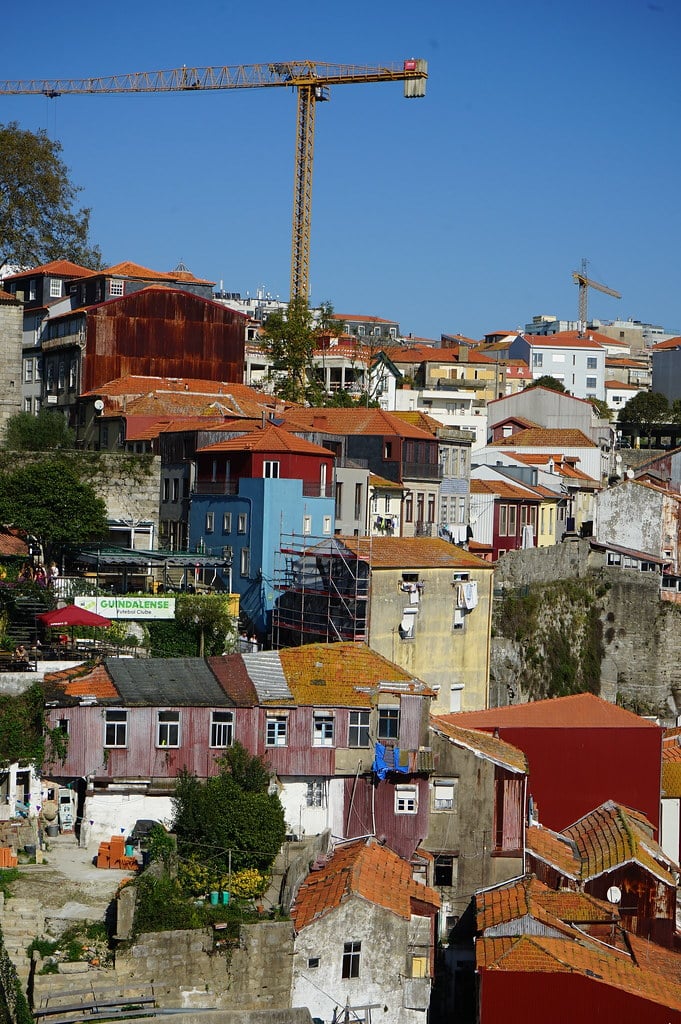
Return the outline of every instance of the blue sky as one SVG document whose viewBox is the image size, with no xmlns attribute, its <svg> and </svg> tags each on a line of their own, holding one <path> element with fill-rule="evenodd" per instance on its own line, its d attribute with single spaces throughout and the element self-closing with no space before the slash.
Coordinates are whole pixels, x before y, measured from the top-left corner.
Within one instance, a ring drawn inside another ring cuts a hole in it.
<svg viewBox="0 0 681 1024">
<path fill-rule="evenodd" d="M 527 0 L 522 5 L 504 0 L 354 0 L 316 5 L 267 1 L 248 5 L 209 1 L 120 2 L 51 12 L 5 32 L 0 46 L 4 79 L 80 77 L 169 68 L 306 59 L 353 64 L 393 63 L 414 56 L 429 60 L 427 98 L 405 101 L 401 83 L 339 86 L 317 111 L 310 278 L 312 301 L 330 300 L 339 313 L 362 313 L 397 319 L 405 333 L 434 338 L 449 331 L 479 337 L 493 329 L 514 329 L 541 312 L 577 318 L 577 291 L 570 274 L 586 256 L 592 277 L 622 292 L 622 301 L 590 292 L 591 315 L 649 320 L 681 333 L 679 168 L 681 164 L 681 3 L 677 0 Z M 296 96 L 286 88 L 184 95 L 0 98 L 1 118 L 59 139 L 74 182 L 83 186 L 82 203 L 92 207 L 92 235 L 110 265 L 126 258 L 163 271 L 183 260 L 193 272 L 244 294 L 260 287 L 287 299 L 289 277 Z"/>
</svg>

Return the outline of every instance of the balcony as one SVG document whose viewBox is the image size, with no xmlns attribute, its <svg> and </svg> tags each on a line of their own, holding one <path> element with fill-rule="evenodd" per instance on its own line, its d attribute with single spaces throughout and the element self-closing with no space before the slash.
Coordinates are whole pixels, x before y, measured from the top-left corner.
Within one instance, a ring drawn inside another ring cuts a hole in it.
<svg viewBox="0 0 681 1024">
<path fill-rule="evenodd" d="M 435 463 L 423 463 L 403 462 L 401 468 L 402 480 L 417 480 L 440 481 L 442 478 L 442 471 L 440 466 Z"/>
<path fill-rule="evenodd" d="M 198 495 L 233 495 L 238 494 L 238 480 L 207 481 L 203 480 L 197 480 L 194 485 L 193 492 Z"/>
<path fill-rule="evenodd" d="M 331 498 L 333 495 L 333 489 L 331 484 L 322 485 L 315 483 L 303 482 L 302 488 L 304 497 L 312 497 Z"/>
</svg>

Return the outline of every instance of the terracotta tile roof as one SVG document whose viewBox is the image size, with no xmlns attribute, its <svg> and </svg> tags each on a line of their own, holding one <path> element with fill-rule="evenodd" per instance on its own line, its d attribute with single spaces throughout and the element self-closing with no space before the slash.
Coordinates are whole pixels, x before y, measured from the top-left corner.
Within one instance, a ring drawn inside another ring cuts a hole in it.
<svg viewBox="0 0 681 1024">
<path fill-rule="evenodd" d="M 637 391 L 641 390 L 640 386 L 621 382 L 616 380 L 607 379 L 604 383 L 606 390 L 633 391 Z"/>
<path fill-rule="evenodd" d="M 540 496 L 536 487 L 522 487 L 507 480 L 501 479 L 480 479 L 472 477 L 470 481 L 470 494 L 489 494 L 506 499 L 517 500 L 533 500 L 538 501 Z"/>
<path fill-rule="evenodd" d="M 581 881 L 587 881 L 627 863 L 636 862 L 668 885 L 676 887 L 672 863 L 652 837 L 654 830 L 652 825 L 639 813 L 608 801 L 563 831 L 565 835 L 575 843 L 582 861 Z"/>
<path fill-rule="evenodd" d="M 616 367 L 638 369 L 647 371 L 649 368 L 646 363 L 629 357 L 619 356 L 608 356 L 606 359 L 606 368 L 611 367 Z"/>
<path fill-rule="evenodd" d="M 23 301 L 16 296 L 7 291 L 0 290 L 0 301 L 9 304 L 23 306 Z M 1 283 L 0 286 L 1 289 Z"/>
<path fill-rule="evenodd" d="M 89 276 L 93 273 L 90 269 L 81 266 L 68 260 L 55 260 L 19 273 L 7 276 L 4 280 L 10 281 L 20 278 L 24 278 L 43 274 L 47 275 L 51 274 L 57 276 L 73 278 Z"/>
<path fill-rule="evenodd" d="M 333 452 L 313 443 L 298 437 L 294 434 L 277 426 L 270 425 L 262 429 L 223 441 L 216 442 L 198 449 L 197 452 L 256 452 L 289 453 L 301 455 L 334 456 Z"/>
<path fill-rule="evenodd" d="M 404 490 L 404 486 L 397 482 L 388 480 L 376 474 L 370 473 L 369 480 L 370 485 L 378 489 L 387 489 L 400 491 Z"/>
<path fill-rule="evenodd" d="M 405 422 L 391 413 L 378 409 L 355 408 L 335 409 L 331 408 L 317 409 L 312 408 L 291 410 L 284 413 L 284 428 L 293 431 L 301 430 L 322 432 L 340 435 L 347 434 L 356 434 L 376 436 L 394 436 L 433 441 L 432 435 Z"/>
<path fill-rule="evenodd" d="M 681 336 L 678 336 L 662 341 L 652 346 L 652 352 L 670 349 L 675 349 L 681 347 Z"/>
<path fill-rule="evenodd" d="M 681 798 L 681 747 L 678 734 L 670 736 L 666 734 L 663 741 L 662 760 L 662 771 L 661 784 L 663 797 L 674 798 Z"/>
<path fill-rule="evenodd" d="M 319 870 L 310 873 L 300 889 L 291 911 L 295 929 L 298 933 L 314 920 L 337 908 L 349 897 L 355 896 L 382 907 L 407 921 L 414 911 L 412 901 L 428 904 L 434 912 L 440 905 L 440 898 L 436 891 L 413 880 L 411 866 L 386 846 L 382 846 L 373 840 L 350 843 L 336 849 L 326 865 Z"/>
<path fill-rule="evenodd" d="M 517 748 L 485 732 L 466 729 L 456 726 L 445 720 L 440 716 L 431 716 L 431 725 L 432 729 L 450 740 L 456 745 L 478 753 L 487 759 L 513 771 L 526 773 L 529 769 L 525 754 Z"/>
<path fill-rule="evenodd" d="M 371 707 L 371 696 L 366 689 L 376 687 L 380 683 L 413 684 L 405 692 L 432 694 L 426 686 L 407 672 L 365 646 L 351 643 L 334 643 L 330 644 L 311 644 L 296 648 L 283 649 L 279 652 L 280 660 L 288 685 L 297 705 Z"/>
<path fill-rule="evenodd" d="M 0 556 L 8 557 L 13 556 L 23 557 L 27 555 L 28 551 L 28 546 L 26 540 L 16 529 L 0 526 Z"/>
<path fill-rule="evenodd" d="M 46 688 L 60 689 L 66 697 L 75 697 L 93 696 L 99 699 L 121 699 L 119 694 L 103 664 L 98 664 L 91 668 L 80 666 L 52 673 L 46 673 L 44 679 Z"/>
<path fill-rule="evenodd" d="M 165 272 L 155 271 L 130 261 L 125 261 L 101 270 L 91 271 L 80 276 L 99 277 L 125 277 L 137 279 L 148 280 L 188 281 L 196 284 L 213 285 L 215 282 L 197 278 L 189 272 Z"/>
<path fill-rule="evenodd" d="M 659 726 L 593 694 L 582 693 L 568 696 L 477 711 L 465 711 L 444 716 L 453 724 L 471 728 L 482 728 L 488 731 L 503 727 L 522 728 L 585 728 L 652 729 L 660 731 Z"/>
<path fill-rule="evenodd" d="M 420 411 L 396 411 L 391 414 L 406 423 L 413 425 L 434 435 L 443 428 L 443 424 L 430 415 Z"/>
<path fill-rule="evenodd" d="M 577 880 L 580 874 L 581 862 L 574 843 L 562 835 L 542 826 L 529 826 L 526 831 L 526 846 L 529 853 L 545 863 L 553 867 L 563 875 Z"/>
<path fill-rule="evenodd" d="M 275 400 L 270 396 L 266 396 L 246 385 L 221 381 L 196 378 L 176 378 L 156 376 L 126 375 L 103 384 L 85 393 L 81 397 L 130 396 L 139 396 L 155 392 L 178 392 L 213 397 L 222 397 L 230 394 L 238 398 L 249 398 L 260 399 L 261 404 L 275 405 Z"/>
<path fill-rule="evenodd" d="M 350 322 L 369 323 L 395 325 L 397 322 L 393 320 L 384 319 L 379 317 L 373 316 L 349 314 L 344 314 L 334 313 L 332 317 L 333 319 L 345 322 Z"/>
<path fill-rule="evenodd" d="M 574 429 L 529 428 L 519 431 L 511 436 L 490 442 L 489 447 L 519 447 L 523 446 L 546 447 L 556 450 L 564 447 L 597 448 L 596 444 L 580 430 Z"/>
<path fill-rule="evenodd" d="M 538 347 L 559 347 L 601 349 L 603 345 L 610 344 L 612 339 L 593 331 L 589 331 L 584 337 L 580 337 L 578 331 L 565 331 L 547 335 L 535 335 L 527 334 L 523 336 L 530 345 Z"/>
<path fill-rule="evenodd" d="M 599 484 L 596 480 L 576 467 L 571 458 L 567 458 L 561 453 L 539 453 L 516 452 L 508 454 L 511 459 L 527 465 L 547 465 L 551 459 L 554 464 L 554 472 L 561 476 L 594 484 Z"/>
<path fill-rule="evenodd" d="M 579 933 L 569 924 L 607 921 L 620 917 L 610 904 L 580 892 L 565 890 L 552 890 L 533 875 L 528 874 L 523 877 L 503 885 L 482 890 L 475 894 L 477 930 L 482 933 L 491 928 L 499 930 L 499 926 L 530 917 L 547 927 L 578 939 Z"/>
<path fill-rule="evenodd" d="M 481 569 L 490 569 L 491 565 L 459 547 L 438 538 L 372 537 L 371 542 L 371 569 L 392 568 L 408 568 Z M 339 541 L 359 557 L 365 557 L 367 551 L 366 538 L 338 537 Z"/>
<path fill-rule="evenodd" d="M 476 945 L 476 961 L 479 968 L 518 972 L 577 973 L 589 978 L 595 984 L 604 984 L 671 1010 L 681 1011 L 681 985 L 668 979 L 641 956 L 638 964 L 625 955 L 604 946 L 569 940 L 522 935 L 500 939 L 479 939 Z"/>
</svg>

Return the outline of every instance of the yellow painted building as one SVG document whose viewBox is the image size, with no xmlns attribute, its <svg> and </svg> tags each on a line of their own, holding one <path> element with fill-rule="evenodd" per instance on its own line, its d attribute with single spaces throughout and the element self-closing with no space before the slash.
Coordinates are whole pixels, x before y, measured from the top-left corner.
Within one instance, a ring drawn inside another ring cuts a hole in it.
<svg viewBox="0 0 681 1024">
<path fill-rule="evenodd" d="M 336 538 L 360 557 L 370 559 L 370 578 L 367 637 L 369 647 L 425 682 L 437 692 L 432 711 L 436 714 L 488 707 L 491 621 L 493 584 L 493 566 L 465 550 L 438 538 L 373 537 L 370 541 L 354 538 Z"/>
</svg>

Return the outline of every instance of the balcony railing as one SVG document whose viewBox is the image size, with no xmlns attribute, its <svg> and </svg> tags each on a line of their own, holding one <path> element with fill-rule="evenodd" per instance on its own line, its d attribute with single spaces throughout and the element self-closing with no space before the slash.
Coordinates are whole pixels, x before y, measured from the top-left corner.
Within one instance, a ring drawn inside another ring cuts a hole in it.
<svg viewBox="0 0 681 1024">
<path fill-rule="evenodd" d="M 227 481 L 205 481 L 199 480 L 195 482 L 194 491 L 195 495 L 235 495 L 239 493 L 239 480 L 235 479 Z M 329 483 L 322 485 L 318 483 L 303 482 L 303 497 L 325 497 L 329 498 L 333 496 L 333 485 Z M 275 480 L 281 478 L 270 478 Z"/>
<path fill-rule="evenodd" d="M 303 496 L 308 497 L 320 497 L 329 498 L 333 496 L 333 489 L 331 484 L 321 485 L 317 483 L 309 483 L 303 482 Z"/>
<path fill-rule="evenodd" d="M 440 465 L 433 463 L 424 463 L 404 462 L 402 465 L 402 479 L 414 479 L 438 481 L 442 479 L 442 471 Z"/>
</svg>

